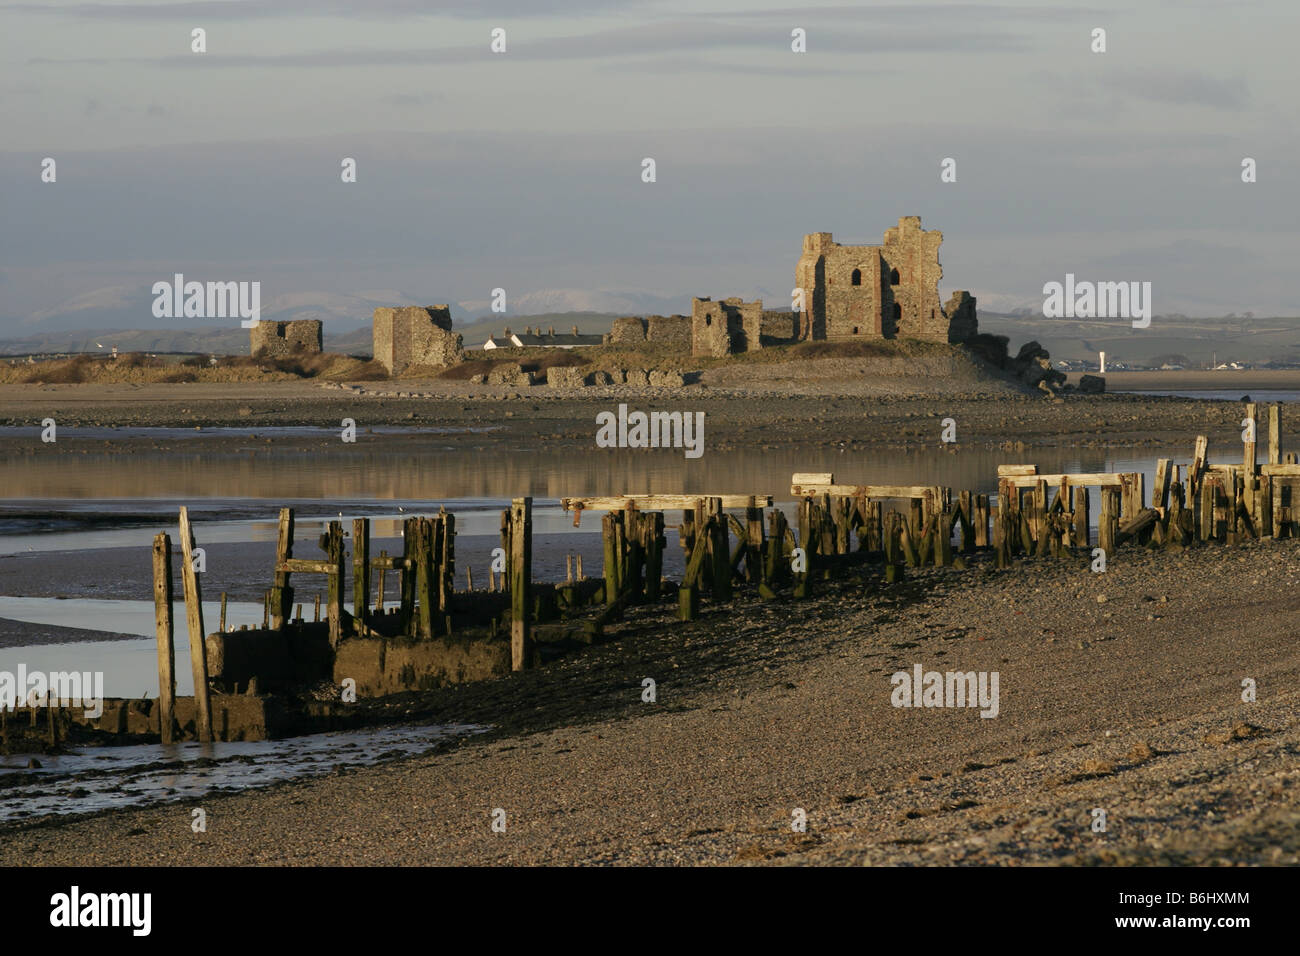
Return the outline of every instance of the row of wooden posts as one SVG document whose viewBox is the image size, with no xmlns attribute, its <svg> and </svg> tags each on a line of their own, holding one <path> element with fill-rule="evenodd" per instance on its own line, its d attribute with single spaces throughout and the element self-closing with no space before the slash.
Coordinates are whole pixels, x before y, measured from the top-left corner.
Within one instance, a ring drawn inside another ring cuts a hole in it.
<svg viewBox="0 0 1300 956">
<path fill-rule="evenodd" d="M 1250 536 L 1300 537 L 1300 463 L 1280 450 L 1280 407 L 1269 408 L 1268 463 L 1256 465 L 1255 405 L 1247 404 L 1241 463 L 1210 464 L 1206 436 L 1197 437 L 1188 467 L 1160 458 L 1149 505 L 1142 473 L 1040 474 L 1034 465 L 999 466 L 997 505 L 986 495 L 934 486 L 844 485 L 829 474 L 795 474 L 790 488 L 799 510 L 794 529 L 768 495 L 626 495 L 561 499 L 577 525 L 585 511 L 600 511 L 604 562 L 600 621 L 609 620 L 629 605 L 660 600 L 666 544 L 664 511 L 680 510 L 683 518 L 677 529 L 685 567 L 677 593 L 680 619 L 697 617 L 702 592 L 716 602 L 730 601 L 735 581 L 750 583 L 769 600 L 788 587 L 793 597 L 808 597 L 815 576 L 830 577 L 836 557 L 855 553 L 882 556 L 886 582 L 899 581 L 908 565 L 964 565 L 966 556 L 991 547 L 997 567 L 1007 567 L 1015 556 L 1057 557 L 1072 549 L 1100 548 L 1108 556 L 1123 543 L 1172 548 L 1207 541 L 1235 542 Z M 402 556 L 370 555 L 370 519 L 352 521 L 353 613 L 344 608 L 345 547 L 342 521 L 330 521 L 319 541 L 325 560 L 293 557 L 294 514 L 286 507 L 280 514 L 273 588 L 267 594 L 266 626 L 281 631 L 291 620 L 293 573 L 325 575 L 330 643 L 351 635 L 381 636 L 372 625 L 383 612 L 386 573 L 400 575 L 396 633 L 427 638 L 451 631 L 449 612 L 455 566 L 455 517 L 447 512 L 404 520 Z M 533 663 L 532 498 L 523 496 L 501 513 L 502 589 L 510 594 L 512 668 L 522 670 Z M 199 587 L 191 558 L 193 540 L 185 508 L 181 508 L 182 574 L 202 740 L 211 738 Z M 154 559 L 164 740 L 170 739 L 172 698 L 170 540 L 164 533 L 154 540 Z M 1097 533 L 1092 539 L 1089 488 L 1099 491 Z M 373 611 L 370 607 L 373 579 L 378 581 Z M 493 591 L 497 588 L 495 570 L 488 571 Z M 571 563 L 567 591 L 574 591 Z"/>
</svg>

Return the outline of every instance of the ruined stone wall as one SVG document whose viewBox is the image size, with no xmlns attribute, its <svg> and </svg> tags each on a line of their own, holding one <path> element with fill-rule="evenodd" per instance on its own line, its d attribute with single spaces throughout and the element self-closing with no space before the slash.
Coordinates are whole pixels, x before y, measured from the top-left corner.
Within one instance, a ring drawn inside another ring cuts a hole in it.
<svg viewBox="0 0 1300 956">
<path fill-rule="evenodd" d="M 317 354 L 323 351 L 323 324 L 321 320 L 263 321 L 250 328 L 250 354 L 257 357 L 260 353 L 263 357 L 278 358 L 296 354 Z"/>
<path fill-rule="evenodd" d="M 671 316 L 652 315 L 648 318 L 646 340 L 652 343 L 680 346 L 684 349 L 692 344 L 692 317 L 676 314 Z"/>
<path fill-rule="evenodd" d="M 890 286 L 896 308 L 899 337 L 944 342 L 948 342 L 948 322 L 942 310 L 937 287 L 943 273 L 937 253 L 943 237 L 939 230 L 922 230 L 920 217 L 901 217 L 898 226 L 886 230 L 882 256 L 887 266 L 898 273 L 899 282 Z"/>
<path fill-rule="evenodd" d="M 762 316 L 761 339 L 772 344 L 787 344 L 795 341 L 799 330 L 799 316 L 792 312 L 773 310 L 763 310 Z"/>
<path fill-rule="evenodd" d="M 959 290 L 954 292 L 944 307 L 948 322 L 948 342 L 953 343 L 966 342 L 978 334 L 976 299 L 966 291 Z"/>
<path fill-rule="evenodd" d="M 385 366 L 391 374 L 398 374 L 413 365 L 442 366 L 458 363 L 464 359 L 462 335 L 453 332 L 449 305 L 436 305 L 431 307 L 376 308 L 374 313 L 373 328 L 374 358 Z"/>
<path fill-rule="evenodd" d="M 647 335 L 646 321 L 639 317 L 622 317 L 614 320 L 606 344 L 613 345 L 638 344 L 646 341 Z"/>
<path fill-rule="evenodd" d="M 692 354 L 698 356 L 724 356 L 734 353 L 761 349 L 762 307 L 761 300 L 745 304 L 738 296 L 717 302 L 707 298 L 692 299 Z"/>
</svg>

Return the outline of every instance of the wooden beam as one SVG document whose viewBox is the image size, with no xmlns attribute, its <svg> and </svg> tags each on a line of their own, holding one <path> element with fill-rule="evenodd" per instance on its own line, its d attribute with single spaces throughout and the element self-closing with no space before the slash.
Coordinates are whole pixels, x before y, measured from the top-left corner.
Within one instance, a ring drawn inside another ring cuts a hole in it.
<svg viewBox="0 0 1300 956">
<path fill-rule="evenodd" d="M 791 484 L 791 495 L 797 498 L 825 495 L 850 497 L 911 499 L 924 500 L 933 497 L 934 486 L 845 485 L 839 484 Z"/>
<path fill-rule="evenodd" d="M 328 560 L 322 560 L 291 558 L 276 564 L 276 573 L 311 573 L 328 575 L 334 573 L 334 565 Z"/>
<path fill-rule="evenodd" d="M 717 496 L 702 494 L 698 495 L 631 495 L 561 498 L 561 506 L 564 511 L 623 511 L 631 504 L 638 511 L 690 510 L 705 499 L 718 497 L 722 499 L 724 509 L 742 509 L 750 506 L 751 499 L 765 507 L 772 505 L 772 495 L 745 495 L 737 494 Z"/>
<path fill-rule="evenodd" d="M 1083 474 L 1056 474 L 1029 476 L 1003 476 L 1012 488 L 1034 488 L 1040 479 L 1051 485 L 1059 486 L 1063 479 L 1068 487 L 1112 487 L 1119 488 L 1125 483 L 1122 473 L 1085 473 Z"/>
<path fill-rule="evenodd" d="M 208 680 L 200 586 L 193 564 L 193 550 L 194 544 L 187 507 L 181 506 L 179 510 L 179 521 L 182 550 L 182 579 L 186 608 L 196 708 L 196 723 L 199 740 L 203 742 L 212 742 L 212 732 Z"/>
</svg>

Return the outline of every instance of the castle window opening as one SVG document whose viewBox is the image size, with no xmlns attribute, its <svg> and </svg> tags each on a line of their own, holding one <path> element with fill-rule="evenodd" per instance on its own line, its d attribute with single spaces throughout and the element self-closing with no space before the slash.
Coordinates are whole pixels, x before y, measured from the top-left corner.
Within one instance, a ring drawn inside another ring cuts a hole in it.
<svg viewBox="0 0 1300 956">
<path fill-rule="evenodd" d="M 851 284 L 854 286 L 861 286 L 861 269 L 854 269 L 851 275 Z"/>
</svg>

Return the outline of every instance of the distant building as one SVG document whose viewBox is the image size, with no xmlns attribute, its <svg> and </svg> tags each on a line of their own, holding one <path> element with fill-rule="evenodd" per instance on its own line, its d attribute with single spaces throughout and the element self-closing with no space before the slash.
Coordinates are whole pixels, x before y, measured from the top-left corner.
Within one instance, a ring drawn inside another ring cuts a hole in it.
<svg viewBox="0 0 1300 956">
<path fill-rule="evenodd" d="M 581 334 L 575 325 L 569 333 L 556 333 L 552 327 L 545 334 L 538 330 L 526 329 L 524 333 L 513 333 L 508 329 L 499 337 L 491 333 L 483 346 L 484 350 L 513 347 L 543 347 L 569 349 L 583 347 L 599 346 L 603 344 L 604 336 L 600 334 Z"/>
</svg>

